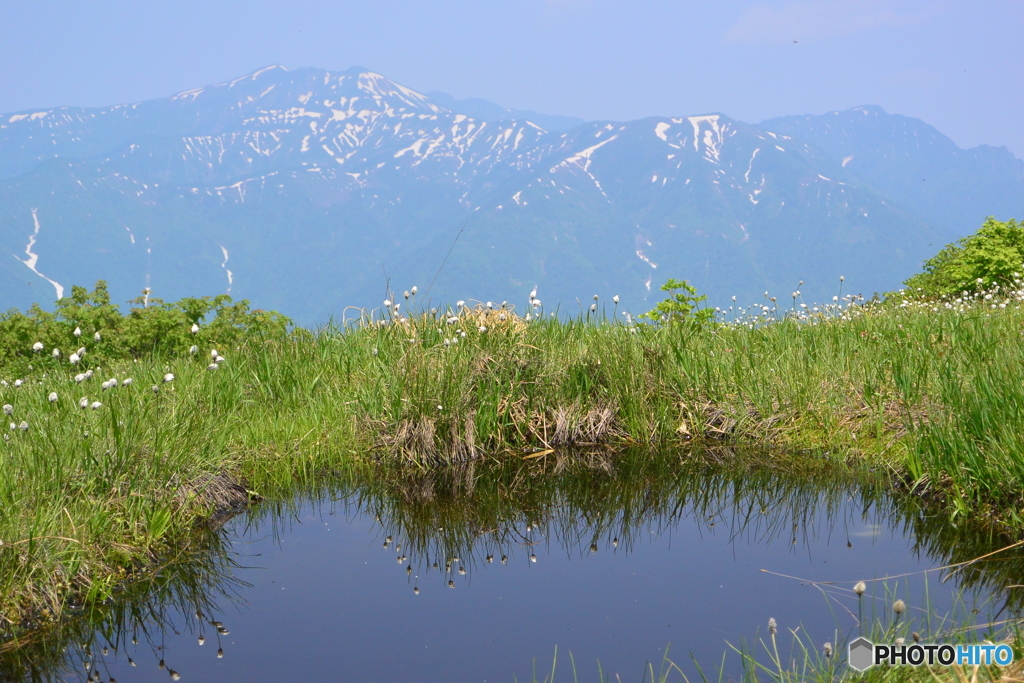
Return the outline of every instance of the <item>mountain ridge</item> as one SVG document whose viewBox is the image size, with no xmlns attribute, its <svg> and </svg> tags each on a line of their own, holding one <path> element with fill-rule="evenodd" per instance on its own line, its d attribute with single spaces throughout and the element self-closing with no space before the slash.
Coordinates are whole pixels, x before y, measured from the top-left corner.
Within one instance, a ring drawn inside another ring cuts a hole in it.
<svg viewBox="0 0 1024 683">
<path fill-rule="evenodd" d="M 15 257 L 0 263 L 1 309 L 24 303 L 47 282 L 28 268 L 26 246 L 31 232 L 38 272 L 65 286 L 107 279 L 116 300 L 133 298 L 144 285 L 166 299 L 226 291 L 309 323 L 321 322 L 350 305 L 373 307 L 385 296 L 384 271 L 403 280 L 399 290 L 431 281 L 460 228 L 464 229 L 431 295 L 435 299 L 525 300 L 523 293 L 538 285 L 545 300 L 573 307 L 578 297 L 622 295 L 623 308 L 646 311 L 665 277 L 688 278 L 726 309 L 733 295 L 756 300 L 765 289 L 787 292 L 803 279 L 808 299 L 830 300 L 841 274 L 868 293 L 896 286 L 934 252 L 933 243 L 972 232 L 976 225 L 955 228 L 921 215 L 914 195 L 893 197 L 876 186 L 909 170 L 891 163 L 873 176 L 836 156 L 835 122 L 796 117 L 748 125 L 721 114 L 583 123 L 552 131 L 527 120 L 488 121 L 453 111 L 425 95 L 365 69 L 287 69 L 271 66 L 223 83 L 140 103 L 88 110 L 64 108 L 0 115 L 0 249 Z M 868 130 L 842 119 L 850 135 L 879 135 L 878 126 Z M 906 152 L 891 130 L 889 143 Z M 968 207 L 984 203 L 969 196 Z"/>
</svg>

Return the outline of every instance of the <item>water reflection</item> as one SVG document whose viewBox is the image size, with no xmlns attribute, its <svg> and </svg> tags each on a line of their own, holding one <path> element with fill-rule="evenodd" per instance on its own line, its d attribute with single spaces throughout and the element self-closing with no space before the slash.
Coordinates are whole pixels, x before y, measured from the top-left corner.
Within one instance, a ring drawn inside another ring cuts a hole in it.
<svg viewBox="0 0 1024 683">
<path fill-rule="evenodd" d="M 494 571 L 545 572 L 551 564 L 580 575 L 578 588 L 605 601 L 608 591 L 631 590 L 624 582 L 589 582 L 581 570 L 608 557 L 629 556 L 650 546 L 653 539 L 678 546 L 652 560 L 678 567 L 671 581 L 686 583 L 705 550 L 695 539 L 706 538 L 726 543 L 736 557 L 752 546 L 796 558 L 812 556 L 824 543 L 857 551 L 886 536 L 907 537 L 915 553 L 935 567 L 969 561 L 1006 547 L 1008 539 L 932 516 L 912 499 L 896 500 L 879 481 L 842 481 L 820 474 L 795 476 L 733 464 L 707 466 L 685 456 L 639 453 L 550 456 L 541 461 L 495 464 L 474 463 L 434 472 L 377 470 L 370 476 L 353 475 L 322 490 L 308 491 L 288 501 L 258 505 L 222 529 L 201 532 L 193 551 L 170 562 L 148 580 L 132 584 L 110 602 L 89 608 L 76 618 L 0 646 L 0 679 L 7 681 L 104 680 L 157 680 L 154 675 L 232 681 L 230 672 L 208 668 L 232 652 L 231 623 L 248 621 L 240 637 L 254 640 L 273 625 L 249 618 L 246 600 L 262 600 L 271 586 L 252 589 L 239 576 L 258 576 L 244 567 L 271 563 L 268 547 L 284 547 L 272 562 L 286 561 L 301 521 L 318 518 L 338 529 L 338 522 L 366 525 L 373 537 L 359 553 L 368 567 L 378 553 L 390 558 L 374 573 L 338 575 L 338 590 L 349 596 L 371 591 L 364 581 L 403 585 L 419 610 L 456 632 L 445 609 L 450 600 L 480 600 L 479 610 L 495 609 L 483 591 L 458 591 Z M 950 584 L 996 599 L 996 612 L 1020 608 L 1020 591 L 1010 588 L 1024 572 L 1024 555 L 1016 549 L 938 574 L 953 576 Z M 870 575 L 853 575 L 851 566 L 807 566 L 807 577 L 854 615 L 861 606 L 852 590 L 854 581 L 892 573 L 885 562 Z M 298 603 L 274 602 L 295 611 L 274 616 L 300 629 L 329 630 L 326 624 L 310 624 L 299 596 Z M 884 588 L 871 584 L 865 599 L 875 598 L 862 618 L 872 619 L 876 601 L 883 613 L 898 583 L 889 581 Z M 294 651 L 280 651 L 294 676 L 314 678 Z M 469 679 L 459 667 L 472 662 L 457 660 L 436 680 Z M 488 680 L 511 680 L 512 670 L 495 660 Z M 366 638 L 386 638 L 394 623 L 388 614 L 376 632 L 369 626 Z M 356 678 L 389 678 L 384 671 L 347 671 Z M 737 623 L 724 637 L 741 638 L 747 625 Z M 524 645 L 521 665 L 534 655 Z M 755 614 L 755 623 L 767 623 L 768 614 Z M 316 562 L 309 553 L 295 562 Z M 738 588 L 733 601 L 746 599 Z"/>
</svg>

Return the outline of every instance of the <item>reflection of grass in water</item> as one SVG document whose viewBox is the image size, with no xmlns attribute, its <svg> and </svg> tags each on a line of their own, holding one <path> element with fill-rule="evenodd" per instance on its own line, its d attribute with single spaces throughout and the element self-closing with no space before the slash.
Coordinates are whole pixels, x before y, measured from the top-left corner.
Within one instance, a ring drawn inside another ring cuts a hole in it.
<svg viewBox="0 0 1024 683">
<path fill-rule="evenodd" d="M 648 452 L 555 454 L 536 460 L 475 463 L 431 470 L 400 467 L 342 473 L 333 482 L 287 501 L 258 504 L 236 520 L 255 534 L 266 528 L 276 534 L 284 534 L 297 511 L 311 502 L 347 515 L 376 515 L 380 524 L 380 541 L 391 536 L 390 551 L 400 543 L 409 563 L 431 570 L 434 560 L 445 579 L 464 580 L 489 559 L 530 555 L 532 542 L 556 542 L 571 553 L 588 554 L 593 546 L 627 552 L 652 529 L 660 533 L 691 517 L 706 533 L 725 534 L 736 543 L 777 543 L 795 547 L 819 535 L 871 526 L 901 528 L 916 536 L 918 550 L 947 563 L 947 548 L 958 549 L 969 540 L 964 530 L 934 524 L 904 498 L 898 503 L 881 481 L 838 477 L 824 468 L 798 470 L 780 460 L 779 469 L 747 466 L 748 461 L 764 461 L 764 453 L 752 457 L 742 451 L 716 450 L 697 458 L 694 452 L 653 454 Z M 134 583 L 108 606 L 96 606 L 77 620 L 40 633 L 0 657 L 9 671 L 23 671 L 29 662 L 37 671 L 59 671 L 62 644 L 90 643 L 90 636 L 119 649 L 137 631 L 157 644 L 173 612 L 213 614 L 218 600 L 226 599 L 224 535 L 206 533 L 208 548 L 194 557 L 195 567 L 171 565 L 148 587 Z M 995 557 L 958 569 L 956 580 L 980 590 L 1015 582 L 1021 561 L 1018 553 L 998 563 Z M 185 629 L 202 628 L 205 622 L 188 620 Z M 456 556 L 460 561 L 445 575 L 447 561 Z M 973 539 L 973 547 L 993 548 L 982 539 Z M 457 575 L 460 564 L 469 572 L 465 579 Z M 952 540 L 938 538 L 944 533 L 953 534 Z"/>
<path fill-rule="evenodd" d="M 238 590 L 246 584 L 231 576 L 232 562 L 228 556 L 227 534 L 219 531 L 199 530 L 190 547 L 173 557 L 164 558 L 157 569 L 145 579 L 123 585 L 110 600 L 85 604 L 74 617 L 52 623 L 0 644 L 0 681 L 64 681 L 73 669 L 78 674 L 106 673 L 107 662 L 127 652 L 130 644 L 138 643 L 151 651 L 155 662 L 164 656 L 159 653 L 167 631 L 210 632 L 216 639 L 217 629 L 206 626 L 205 620 L 217 611 L 220 600 L 237 600 Z"/>
</svg>

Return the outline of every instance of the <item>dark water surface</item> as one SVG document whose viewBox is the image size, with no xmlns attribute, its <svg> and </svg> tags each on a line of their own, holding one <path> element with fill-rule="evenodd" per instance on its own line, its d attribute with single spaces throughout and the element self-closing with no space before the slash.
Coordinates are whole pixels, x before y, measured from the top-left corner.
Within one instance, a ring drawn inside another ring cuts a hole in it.
<svg viewBox="0 0 1024 683">
<path fill-rule="evenodd" d="M 530 463 L 489 473 L 470 469 L 410 477 L 394 484 L 349 485 L 281 505 L 264 504 L 230 521 L 215 537 L 214 546 L 190 562 L 169 568 L 157 583 L 123 597 L 37 645 L 7 658 L 7 665 L 34 669 L 40 679 L 83 680 L 97 669 L 103 681 L 165 681 L 173 670 L 186 681 L 530 681 L 535 661 L 538 681 L 548 675 L 558 646 L 558 680 L 572 681 L 570 652 L 582 681 L 597 681 L 598 664 L 610 680 L 641 681 L 647 661 L 660 668 L 665 651 L 693 678 L 692 654 L 713 680 L 726 652 L 726 672 L 735 679 L 741 672 L 739 656 L 727 646 L 766 636 L 769 617 L 778 621 L 783 657 L 790 653 L 793 628 L 815 649 L 857 635 L 858 614 L 888 623 L 894 597 L 905 599 L 916 630 L 928 632 L 927 620 L 979 605 L 983 619 L 1008 603 L 1005 589 L 1022 566 L 1020 555 L 1009 552 L 955 573 L 925 571 L 1001 548 L 999 539 L 986 540 L 903 506 L 874 486 L 681 466 L 670 459 L 657 465 L 625 457 L 548 465 Z M 870 582 L 861 606 L 850 589 L 858 579 Z"/>
</svg>

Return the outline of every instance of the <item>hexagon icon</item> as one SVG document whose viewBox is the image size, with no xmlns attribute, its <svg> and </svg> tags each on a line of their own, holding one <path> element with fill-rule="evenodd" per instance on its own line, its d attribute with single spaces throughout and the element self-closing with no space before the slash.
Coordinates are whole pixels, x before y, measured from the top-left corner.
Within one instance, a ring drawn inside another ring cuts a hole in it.
<svg viewBox="0 0 1024 683">
<path fill-rule="evenodd" d="M 849 643 L 848 650 L 848 663 L 850 667 L 858 671 L 865 671 L 873 665 L 873 654 L 874 646 L 872 642 L 863 637 L 860 637 Z"/>
</svg>

